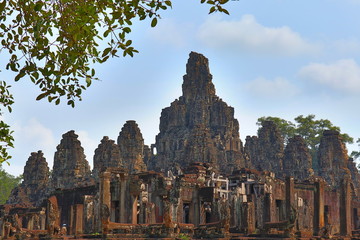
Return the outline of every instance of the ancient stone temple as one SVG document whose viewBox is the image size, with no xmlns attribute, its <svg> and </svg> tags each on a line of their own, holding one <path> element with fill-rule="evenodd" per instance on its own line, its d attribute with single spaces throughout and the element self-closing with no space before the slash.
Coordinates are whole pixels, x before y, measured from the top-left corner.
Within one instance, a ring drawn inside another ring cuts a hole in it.
<svg viewBox="0 0 360 240">
<path fill-rule="evenodd" d="M 124 168 L 128 169 L 130 173 L 137 172 L 146 171 L 146 166 L 144 163 L 144 140 L 137 124 L 135 121 L 127 121 L 122 128 L 118 138 L 118 144 L 120 151 L 121 156 L 124 166 Z"/>
<path fill-rule="evenodd" d="M 217 169 L 223 172 L 230 173 L 235 169 L 244 166 L 243 148 L 239 135 L 239 123 L 234 117 L 234 109 L 230 107 L 217 96 L 215 92 L 215 88 L 212 82 L 212 76 L 209 71 L 208 59 L 202 55 L 191 51 L 190 57 L 186 66 L 186 74 L 183 78 L 183 83 L 182 87 L 183 95 L 178 99 L 171 103 L 171 106 L 162 110 L 160 121 L 160 132 L 156 137 L 156 141 L 155 145 L 157 153 L 149 167 L 159 171 L 164 171 L 174 168 L 183 167 L 193 162 L 211 163 Z"/>
<path fill-rule="evenodd" d="M 73 188 L 77 186 L 85 185 L 89 184 L 90 171 L 90 167 L 84 153 L 84 149 L 83 149 L 79 140 L 78 139 L 78 134 L 77 136 L 73 130 L 63 134 L 60 144 L 57 147 L 54 158 L 54 165 L 52 175 L 52 184 L 55 189 L 60 188 Z"/>
<path fill-rule="evenodd" d="M 346 147 L 343 141 L 339 132 L 331 130 L 325 130 L 321 139 L 318 152 L 319 170 L 318 175 L 324 177 L 329 184 L 334 187 L 339 187 L 340 181 L 346 175 L 350 174 L 348 167 L 348 161 L 349 159 Z"/>
<path fill-rule="evenodd" d="M 314 172 L 312 168 L 312 158 L 308 148 L 304 140 L 301 136 L 295 136 L 290 138 L 286 146 L 284 154 L 283 167 L 284 174 L 288 176 L 292 176 L 299 180 L 304 180 L 314 175 Z"/>
<path fill-rule="evenodd" d="M 126 121 L 116 143 L 105 136 L 95 150 L 93 171 L 91 173 L 78 137 L 73 130 L 64 134 L 55 154 L 52 175 L 50 179 L 48 165 L 41 151 L 32 153 L 24 167 L 24 182 L 13 190 L 7 204 L 0 206 L 0 239 L 97 239 L 160 239 L 164 240 L 189 239 L 243 240 L 247 239 L 330 240 L 360 240 L 360 175 L 353 160 L 348 157 L 346 148 L 338 132 L 324 130 L 316 159 L 312 159 L 304 139 L 298 136 L 289 139 L 286 145 L 275 124 L 269 121 L 263 123 L 258 132 L 258 136 L 247 137 L 244 149 L 239 138 L 239 125 L 234 116 L 234 110 L 216 96 L 208 66 L 208 60 L 200 54 L 191 52 L 183 85 L 183 95 L 162 111 L 160 121 L 160 131 L 151 147 L 146 146 L 140 130 L 135 121 Z M 314 172 L 312 165 L 319 166 Z"/>
<path fill-rule="evenodd" d="M 32 152 L 25 165 L 23 175 L 23 181 L 20 186 L 16 187 L 13 191 L 7 203 L 14 204 L 24 204 L 38 206 L 41 204 L 47 193 L 47 187 L 49 183 L 49 168 L 45 158 L 44 157 L 42 151 Z"/>
<path fill-rule="evenodd" d="M 110 139 L 106 136 L 104 136 L 100 143 L 95 151 L 94 160 L 93 174 L 94 178 L 98 179 L 99 174 L 102 170 L 107 168 L 110 167 L 118 168 L 122 167 L 122 163 L 120 151 L 119 147 L 115 142 L 115 141 Z"/>
<path fill-rule="evenodd" d="M 248 137 L 246 140 L 245 151 L 250 159 L 251 164 L 255 169 L 263 171 L 264 170 L 275 172 L 277 174 L 281 174 L 283 169 L 284 142 L 283 138 L 280 133 L 276 126 L 273 122 L 269 121 L 265 121 L 262 125 L 258 132 L 258 137 Z"/>
</svg>

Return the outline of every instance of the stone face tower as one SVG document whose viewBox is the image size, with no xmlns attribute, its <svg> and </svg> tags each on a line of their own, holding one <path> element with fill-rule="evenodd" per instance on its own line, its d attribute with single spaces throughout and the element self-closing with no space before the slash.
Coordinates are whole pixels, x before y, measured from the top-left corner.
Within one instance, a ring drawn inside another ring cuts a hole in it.
<svg viewBox="0 0 360 240">
<path fill-rule="evenodd" d="M 121 157 L 123 162 L 124 168 L 129 170 L 130 173 L 135 173 L 148 170 L 143 160 L 144 158 L 144 140 L 137 124 L 135 121 L 130 120 L 125 123 L 120 133 L 117 141 L 120 151 Z"/>
<path fill-rule="evenodd" d="M 49 168 L 45 158 L 44 157 L 42 151 L 32 152 L 25 165 L 23 175 L 23 181 L 20 186 L 16 187 L 12 192 L 7 202 L 11 204 L 16 204 L 23 203 L 35 206 L 39 206 L 42 202 L 46 195 L 49 181 Z"/>
<path fill-rule="evenodd" d="M 288 143 L 285 149 L 284 155 L 283 168 L 285 175 L 289 176 L 293 176 L 297 179 L 304 180 L 308 178 L 314 174 L 312 167 L 312 158 L 308 148 L 304 139 L 300 136 L 295 136 L 290 138 Z"/>
<path fill-rule="evenodd" d="M 328 183 L 334 187 L 338 187 L 345 175 L 351 176 L 348 167 L 348 161 L 349 159 L 346 147 L 342 140 L 342 138 L 339 132 L 331 130 L 325 130 L 321 139 L 318 151 L 319 171 L 319 175 L 325 178 Z"/>
<path fill-rule="evenodd" d="M 250 159 L 251 164 L 255 169 L 263 171 L 265 170 L 274 172 L 277 174 L 281 174 L 283 169 L 284 144 L 281 134 L 274 123 L 271 121 L 266 121 L 262 123 L 262 127 L 258 131 L 258 137 L 247 137 L 245 146 L 245 150 L 248 155 Z"/>
<path fill-rule="evenodd" d="M 62 139 L 60 143 L 57 147 L 54 158 L 54 163 L 52 177 L 52 183 L 54 188 L 72 188 L 78 186 L 90 184 L 88 180 L 90 176 L 90 167 L 87 160 L 85 158 L 84 150 L 81 145 L 80 141 L 78 139 L 78 134 L 77 136 L 73 130 L 62 135 Z"/>
<path fill-rule="evenodd" d="M 243 149 L 241 141 L 239 137 L 239 123 L 234 117 L 234 109 L 221 100 L 215 93 L 215 88 L 212 82 L 212 76 L 209 71 L 208 59 L 202 55 L 191 51 L 190 57 L 186 66 L 186 75 L 182 78 L 184 79 L 182 87 L 183 95 L 178 99 L 171 103 L 171 106 L 162 110 L 160 121 L 160 132 L 157 136 L 155 145 L 157 153 L 149 165 L 153 170 L 165 171 L 173 168 L 186 166 L 190 163 L 195 162 L 201 162 L 212 163 L 219 171 L 230 174 L 233 170 L 244 166 Z"/>
<path fill-rule="evenodd" d="M 99 174 L 102 170 L 103 168 L 112 167 L 118 168 L 122 166 L 122 164 L 119 146 L 114 142 L 116 141 L 109 139 L 107 136 L 103 137 L 103 138 L 95 151 L 94 160 L 93 176 L 97 179 Z"/>
</svg>

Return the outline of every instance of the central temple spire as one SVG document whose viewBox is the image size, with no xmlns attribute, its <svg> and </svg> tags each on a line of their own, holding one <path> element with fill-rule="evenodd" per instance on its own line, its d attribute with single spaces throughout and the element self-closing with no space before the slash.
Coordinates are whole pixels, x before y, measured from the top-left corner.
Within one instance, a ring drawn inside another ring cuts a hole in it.
<svg viewBox="0 0 360 240">
<path fill-rule="evenodd" d="M 209 68 L 208 59 L 201 54 L 195 52 L 191 52 L 186 66 L 186 75 L 184 75 L 182 88 L 184 100 L 187 102 L 193 101 L 197 99 L 206 99 L 210 98 L 215 95 L 215 88 L 212 82 L 212 76 L 210 73 Z"/>
<path fill-rule="evenodd" d="M 183 78 L 183 84 L 182 86 L 183 94 L 180 98 L 175 100 L 169 107 L 163 109 L 160 118 L 160 131 L 156 138 L 156 142 L 155 146 L 157 153 L 150 164 L 149 169 L 160 171 L 164 172 L 171 169 L 178 169 L 178 167 L 185 167 L 194 162 L 211 163 L 214 168 L 220 172 L 230 174 L 234 170 L 245 166 L 245 159 L 243 155 L 243 149 L 241 141 L 239 137 L 239 123 L 234 117 L 234 109 L 221 100 L 215 93 L 215 89 L 209 69 L 208 59 L 199 53 L 191 52 L 186 67 L 186 74 Z"/>
</svg>

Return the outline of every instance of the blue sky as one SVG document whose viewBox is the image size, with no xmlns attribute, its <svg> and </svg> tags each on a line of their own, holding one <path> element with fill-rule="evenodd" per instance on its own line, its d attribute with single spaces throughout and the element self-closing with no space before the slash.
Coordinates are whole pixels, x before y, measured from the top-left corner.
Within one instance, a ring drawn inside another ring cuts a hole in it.
<svg viewBox="0 0 360 240">
<path fill-rule="evenodd" d="M 360 114 L 358 105 L 360 101 L 360 0 L 294 0 L 230 1 L 226 6 L 231 15 L 217 14 L 208 15 L 209 6 L 200 4 L 200 0 L 173 0 L 173 9 L 164 12 L 156 28 L 150 28 L 150 23 L 146 21 L 136 23 L 133 27 L 132 37 L 134 45 L 140 52 L 133 58 L 115 58 L 102 65 L 96 65 L 97 74 L 101 81 L 95 82 L 83 95 L 83 101 L 77 103 L 75 110 L 63 103 L 58 107 L 45 101 L 38 102 L 34 100 L 39 93 L 36 87 L 25 79 L 11 85 L 16 102 L 11 113 L 3 116 L 15 132 L 15 149 L 11 150 L 12 158 L 10 167 L 5 166 L 6 170 L 15 175 L 21 174 L 27 159 L 33 151 L 43 150 L 48 163 L 52 166 L 54 154 L 64 132 L 74 130 L 78 134 L 88 160 L 92 166 L 94 151 L 104 135 L 116 140 L 123 125 L 128 120 L 136 120 L 142 132 L 146 144 L 154 143 L 159 127 L 160 111 L 181 95 L 182 77 L 185 73 L 185 67 L 190 51 L 195 51 L 203 54 L 209 59 L 211 72 L 218 96 L 235 108 L 235 117 L 240 121 L 240 135 L 243 142 L 247 135 L 256 135 L 256 119 L 262 116 L 276 116 L 290 120 L 299 115 L 315 114 L 319 118 L 327 118 L 355 139 L 360 137 Z M 0 77 L 11 82 L 12 75 L 3 70 Z M 359 150 L 355 143 L 349 150 Z M 4 65 L 5 59 L 0 59 L 0 64 Z"/>
</svg>

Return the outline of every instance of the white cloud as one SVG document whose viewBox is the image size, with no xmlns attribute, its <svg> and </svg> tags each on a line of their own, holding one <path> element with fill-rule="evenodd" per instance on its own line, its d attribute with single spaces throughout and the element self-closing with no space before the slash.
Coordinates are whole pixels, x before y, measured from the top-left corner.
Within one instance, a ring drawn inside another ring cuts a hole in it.
<svg viewBox="0 0 360 240">
<path fill-rule="evenodd" d="M 330 64 L 316 63 L 312 63 L 300 69 L 299 74 L 300 77 L 309 81 L 323 85 L 329 87 L 333 89 L 342 91 L 348 93 L 360 93 L 360 66 L 352 59 L 343 59 Z"/>
<path fill-rule="evenodd" d="M 22 126 L 18 124 L 15 125 L 15 134 L 19 137 L 23 138 L 28 142 L 30 142 L 38 147 L 38 149 L 49 150 L 54 150 L 56 145 L 56 142 L 53 133 L 50 129 L 46 127 L 36 119 L 32 118 L 23 126 Z"/>
<path fill-rule="evenodd" d="M 176 47 L 182 47 L 186 45 L 186 38 L 183 36 L 185 35 L 183 31 L 184 29 L 188 29 L 188 27 L 184 27 L 184 26 L 180 27 L 173 21 L 170 19 L 162 19 L 160 20 L 155 28 L 151 28 L 149 31 L 150 36 L 156 41 L 161 43 L 166 44 L 172 45 Z"/>
<path fill-rule="evenodd" d="M 261 54 L 269 54 L 289 56 L 305 54 L 313 54 L 319 52 L 319 47 L 309 43 L 298 34 L 286 26 L 278 27 L 267 27 L 258 23 L 253 15 L 245 15 L 238 21 L 227 21 L 215 16 L 210 18 L 201 26 L 197 37 L 205 44 L 211 47 L 245 51 Z"/>
<path fill-rule="evenodd" d="M 278 77 L 273 80 L 269 80 L 262 77 L 259 77 L 248 83 L 247 86 L 248 91 L 257 96 L 265 98 L 282 98 L 291 97 L 297 94 L 299 91 L 296 86 L 295 86 L 285 79 L 280 77 Z"/>
</svg>

